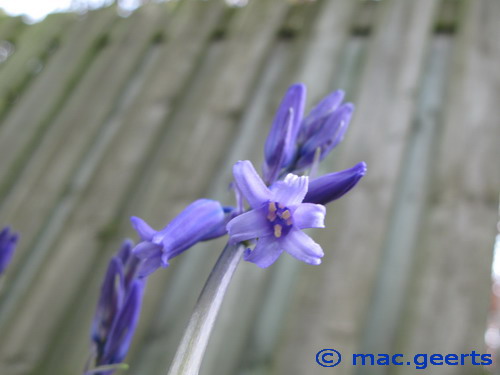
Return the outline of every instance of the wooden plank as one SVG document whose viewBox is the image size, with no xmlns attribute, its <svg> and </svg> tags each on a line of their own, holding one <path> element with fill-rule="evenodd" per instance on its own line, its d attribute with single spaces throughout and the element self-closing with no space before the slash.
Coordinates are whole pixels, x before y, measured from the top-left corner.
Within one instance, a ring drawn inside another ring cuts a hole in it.
<svg viewBox="0 0 500 375">
<path fill-rule="evenodd" d="M 28 25 L 24 23 L 21 16 L 12 16 L 2 15 L 0 18 L 0 40 L 7 40 L 12 42 L 19 33 L 21 29 Z"/>
<path fill-rule="evenodd" d="M 48 16 L 44 22 L 38 23 L 24 29 L 15 44 L 15 52 L 5 63 L 4 67 L 0 71 L 0 120 L 7 113 L 20 93 L 27 87 L 29 83 L 43 68 L 50 55 L 58 47 L 58 40 L 61 36 L 61 34 L 75 19 L 75 14 L 54 14 Z"/>
<path fill-rule="evenodd" d="M 430 180 L 430 171 L 435 160 L 435 153 L 439 136 L 439 124 L 445 91 L 448 67 L 450 66 L 452 43 L 449 35 L 434 35 L 428 53 L 419 94 L 415 118 L 403 161 L 403 165 L 399 185 L 393 203 L 394 208 L 382 255 L 383 261 L 375 284 L 373 297 L 364 331 L 364 336 L 361 346 L 363 353 L 379 352 L 384 353 L 399 352 L 395 346 L 399 326 L 408 292 L 408 287 L 423 213 Z M 388 369 L 381 367 L 370 370 L 374 374 L 385 374 Z"/>
<path fill-rule="evenodd" d="M 500 96 L 500 77 L 497 67 L 500 51 L 497 37 L 500 31 L 497 21 L 500 10 L 500 4 L 494 0 L 464 1 L 456 50 L 451 67 L 442 127 L 432 175 L 432 183 L 417 249 L 411 287 L 408 295 L 405 319 L 400 326 L 399 347 L 402 352 L 412 353 L 422 351 L 425 347 L 425 352 L 456 353 L 485 352 L 484 334 L 490 298 L 491 282 L 490 277 L 493 244 L 496 232 L 495 225 L 498 219 L 498 187 L 500 183 L 500 172 L 497 162 L 500 158 L 498 117 L 500 113 L 497 103 Z M 431 372 L 438 374 L 479 374 L 484 372 L 483 366 L 472 366 L 470 359 L 465 366 L 435 366 Z M 409 368 L 396 372 L 403 374 L 414 374 L 417 370 Z"/>
<path fill-rule="evenodd" d="M 85 188 L 88 177 L 99 164 L 99 158 L 105 150 L 106 142 L 112 139 L 117 127 L 112 123 L 105 122 L 113 113 L 120 98 L 120 94 L 126 87 L 128 80 L 143 59 L 144 53 L 148 50 L 153 37 L 163 25 L 164 18 L 163 6 L 143 8 L 117 26 L 111 38 L 113 42 L 99 57 L 66 107 L 64 112 L 58 117 L 59 125 L 51 127 L 54 137 L 47 138 L 47 144 L 40 148 L 46 151 L 53 150 L 52 143 L 61 144 L 61 140 L 66 141 L 56 150 L 66 156 L 64 161 L 58 158 L 56 153 L 51 153 L 50 157 L 44 159 L 50 167 L 45 167 L 46 173 L 41 177 L 44 183 L 56 183 L 55 188 L 44 191 L 49 199 L 57 199 L 62 197 L 52 193 L 62 184 L 68 184 L 68 189 L 53 211 L 41 238 L 36 243 L 33 249 L 34 255 L 30 257 L 24 267 L 30 270 L 26 277 L 17 281 L 17 297 L 27 291 L 42 262 L 48 262 L 48 268 L 64 265 L 59 272 L 42 272 L 36 276 L 41 278 L 35 282 L 36 288 L 32 286 L 25 301 L 29 307 L 21 310 L 41 313 L 49 306 L 53 312 L 53 319 L 49 320 L 42 326 L 28 328 L 27 324 L 35 324 L 36 320 L 29 314 L 15 316 L 17 323 L 12 330 L 7 330 L 4 337 L 11 336 L 8 347 L 1 345 L 0 356 L 7 367 L 14 369 L 18 364 L 15 360 L 11 363 L 9 358 L 20 358 L 13 353 L 25 352 L 24 365 L 30 368 L 36 364 L 44 350 L 43 345 L 37 345 L 32 338 L 36 329 L 36 336 L 45 343 L 53 332 L 64 306 L 74 287 L 80 280 L 75 273 L 61 291 L 56 301 L 49 301 L 46 297 L 53 295 L 52 289 L 63 286 L 53 277 L 67 267 L 69 249 L 75 249 L 81 235 L 86 234 L 85 244 L 97 234 L 91 231 L 89 225 L 94 222 L 92 217 L 86 216 L 83 224 L 79 224 L 81 230 L 76 236 L 71 230 L 57 242 L 62 247 L 54 246 L 53 242 L 64 228 L 67 215 L 71 212 Z M 97 215 L 102 207 L 102 202 L 96 206 L 88 204 L 75 221 L 81 220 L 83 215 Z M 127 58 L 116 60 L 116 56 L 126 47 L 127 55 L 119 54 Z M 76 119 L 80 119 L 79 128 L 71 127 Z M 82 261 L 80 272 L 80 276 L 85 273 Z M 12 303 L 8 307 L 14 306 L 18 310 L 20 305 Z M 70 172 L 81 164 L 74 175 Z M 73 244 L 67 247 L 68 238 Z M 49 258 L 51 251 L 57 255 Z M 92 112 L 88 113 L 88 108 L 93 108 Z M 83 113 L 86 121 L 81 121 Z M 95 196 L 100 197 L 99 193 L 95 191 Z M 90 255 L 83 251 L 82 256 Z"/>
<path fill-rule="evenodd" d="M 0 156 L 2 163 L 0 170 L 0 206 L 3 200 L 12 200 L 7 194 L 15 183 L 18 176 L 38 145 L 47 129 L 53 122 L 55 116 L 61 110 L 79 81 L 90 67 L 94 58 L 98 55 L 106 42 L 106 33 L 117 17 L 115 8 L 108 8 L 101 11 L 88 13 L 85 17 L 74 22 L 68 32 L 61 36 L 61 45 L 45 69 L 41 72 L 39 77 L 21 97 L 4 120 L 0 130 Z M 8 209 L 3 209 L 0 220 L 6 216 Z"/>
<path fill-rule="evenodd" d="M 127 27 L 139 27 L 141 20 L 138 16 L 120 21 L 109 37 L 109 45 L 97 57 L 80 81 L 61 110 L 55 117 L 40 141 L 40 145 L 32 151 L 29 161 L 2 210 L 2 220 L 22 230 L 24 244 L 20 248 L 17 256 L 19 264 L 23 264 L 27 261 L 26 257 L 39 240 L 41 235 L 40 231 L 58 201 L 79 194 L 81 188 L 77 182 L 68 182 L 76 167 L 94 142 L 100 128 L 112 111 L 115 101 L 108 99 L 117 97 L 130 74 L 138 63 L 139 54 L 133 59 L 117 61 L 115 55 L 131 42 Z M 146 29 L 143 33 L 138 34 L 135 49 L 145 50 L 155 31 Z M 48 89 L 45 85 L 39 89 Z M 110 20 L 106 17 L 100 21 Z M 64 159 L 58 156 L 65 155 Z M 78 122 L 78 127 L 73 125 Z M 56 110 L 56 106 L 50 110 Z"/>
<path fill-rule="evenodd" d="M 10 16 L 2 15 L 0 18 L 0 49 L 2 50 L 0 56 L 0 69 L 2 69 L 6 64 L 7 59 L 10 58 L 15 50 L 15 44 L 16 39 L 21 33 L 27 25 L 23 21 L 21 16 L 14 17 Z"/>
<path fill-rule="evenodd" d="M 326 225 L 329 230 L 321 230 L 315 238 L 323 245 L 326 254 L 322 265 L 318 267 L 306 267 L 299 283 L 300 289 L 287 317 L 287 327 L 280 340 L 282 347 L 273 369 L 276 373 L 299 374 L 320 374 L 325 370 L 314 362 L 314 357 L 319 348 L 336 348 L 347 356 L 358 350 L 373 284 L 391 212 L 392 199 L 401 165 L 401 160 L 410 127 L 415 104 L 413 94 L 417 88 L 428 34 L 431 29 L 435 2 L 385 1 L 378 4 L 382 7 L 375 30 L 375 36 L 369 50 L 358 97 L 355 101 L 358 108 L 352 125 L 341 148 L 335 154 L 337 167 L 346 168 L 364 159 L 368 165 L 368 174 L 350 195 L 330 205 Z M 357 370 L 351 366 L 340 366 L 334 370 L 340 374 L 349 374 Z"/>
</svg>

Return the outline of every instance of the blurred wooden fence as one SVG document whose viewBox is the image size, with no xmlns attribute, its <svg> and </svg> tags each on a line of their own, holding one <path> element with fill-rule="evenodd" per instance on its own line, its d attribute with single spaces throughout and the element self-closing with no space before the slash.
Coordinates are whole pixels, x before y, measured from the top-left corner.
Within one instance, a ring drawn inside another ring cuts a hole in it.
<svg viewBox="0 0 500 375">
<path fill-rule="evenodd" d="M 324 172 L 347 168 L 364 159 L 368 165 L 368 174 L 350 195 L 329 206 L 327 229 L 314 234 L 327 252 L 321 267 L 307 266 L 285 257 L 266 271 L 242 262 L 223 307 L 203 368 L 203 374 L 408 374 L 419 372 L 412 367 L 354 367 L 349 364 L 349 353 L 465 353 L 485 350 L 483 337 L 490 296 L 490 273 L 500 182 L 500 2 L 496 0 L 392 0 L 374 1 L 328 0 L 294 3 L 277 0 L 250 0 L 248 6 L 230 9 L 220 1 L 182 1 L 148 5 L 122 19 L 112 7 L 83 15 L 58 14 L 30 27 L 16 18 L 2 17 L 0 26 L 0 134 L 0 225 L 9 224 L 22 233 L 22 243 L 0 289 L 0 375 L 79 374 L 87 356 L 89 328 L 106 263 L 124 236 L 134 236 L 127 219 L 134 213 L 160 228 L 193 199 L 206 196 L 233 203 L 227 188 L 232 162 L 247 158 L 260 165 L 264 139 L 286 86 L 300 80 L 308 85 L 308 107 L 334 88 L 343 88 L 358 108 L 345 141 L 322 166 Z M 202 286 L 224 243 L 220 241 L 195 247 L 150 279 L 139 327 L 128 360 L 131 374 L 164 374 Z M 340 349 L 347 363 L 329 370 L 315 364 L 315 353 L 322 348 Z M 434 366 L 432 374 L 481 374 L 483 368 L 470 366 Z"/>
</svg>

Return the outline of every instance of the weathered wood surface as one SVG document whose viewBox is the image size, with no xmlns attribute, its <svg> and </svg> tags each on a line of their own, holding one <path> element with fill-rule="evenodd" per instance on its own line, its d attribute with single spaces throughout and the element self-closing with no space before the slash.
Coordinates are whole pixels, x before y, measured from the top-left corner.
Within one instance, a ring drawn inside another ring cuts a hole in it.
<svg viewBox="0 0 500 375">
<path fill-rule="evenodd" d="M 127 219 L 137 214 L 159 229 L 193 199 L 206 196 L 231 204 L 231 164 L 242 158 L 261 164 L 264 139 L 286 86 L 298 80 L 308 85 L 308 108 L 331 90 L 343 87 L 358 109 L 345 141 L 322 165 L 321 172 L 343 169 L 365 159 L 370 170 L 358 187 L 345 198 L 330 205 L 327 229 L 313 233 L 327 253 L 321 267 L 306 266 L 285 256 L 266 271 L 242 262 L 223 305 L 202 369 L 202 374 L 321 374 L 329 371 L 314 363 L 317 350 L 336 347 L 348 359 L 353 352 L 456 353 L 485 350 L 483 341 L 490 286 L 489 279 L 500 183 L 500 128 L 498 108 L 500 93 L 499 4 L 494 0 L 388 0 L 380 1 L 320 0 L 313 2 L 254 0 L 242 8 L 229 8 L 221 1 L 184 0 L 144 6 L 127 18 L 118 17 L 114 8 L 93 11 L 83 16 L 59 14 L 33 26 L 24 25 L 16 18 L 0 18 L 0 38 L 14 43 L 16 50 L 0 67 L 0 225 L 10 224 L 24 235 L 0 291 L 0 375 L 79 373 L 88 355 L 88 332 L 104 270 L 110 257 L 125 236 L 135 238 Z M 223 239 L 199 245 L 150 278 L 141 319 L 128 359 L 131 374 L 154 374 L 166 371 L 198 295 L 224 243 Z M 334 369 L 337 374 L 412 374 L 415 368 L 360 368 L 346 363 Z M 481 368 L 440 366 L 431 373 L 477 373 Z M 33 61 L 43 64 L 33 71 Z"/>
</svg>

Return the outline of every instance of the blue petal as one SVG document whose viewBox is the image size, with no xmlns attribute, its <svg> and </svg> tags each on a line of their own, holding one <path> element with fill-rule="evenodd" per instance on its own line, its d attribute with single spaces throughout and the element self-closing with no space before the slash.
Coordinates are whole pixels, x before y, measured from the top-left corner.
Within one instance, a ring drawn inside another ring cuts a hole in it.
<svg viewBox="0 0 500 375">
<path fill-rule="evenodd" d="M 361 162 L 349 169 L 342 171 L 328 174 L 313 180 L 309 180 L 308 192 L 304 200 L 306 202 L 321 204 L 326 204 L 342 196 L 352 189 L 365 174 L 367 170 L 366 162 Z"/>
<path fill-rule="evenodd" d="M 227 234 L 227 228 L 226 230 L 227 225 L 233 218 L 237 216 L 237 213 L 236 208 L 228 206 L 229 207 L 223 207 L 224 213 L 224 220 L 220 223 L 216 227 L 213 231 L 206 235 L 200 240 L 202 241 L 206 241 L 220 237 L 226 234 Z"/>
<path fill-rule="evenodd" d="M 162 245 L 157 244 L 147 241 L 143 241 L 136 245 L 134 249 L 133 250 L 133 254 L 139 258 L 140 259 L 146 259 L 157 256 L 161 256 L 162 252 Z"/>
<path fill-rule="evenodd" d="M 152 228 L 142 219 L 138 217 L 132 216 L 131 219 L 131 223 L 133 227 L 137 232 L 141 239 L 141 240 L 146 241 L 151 241 L 153 237 L 156 233 L 157 231 Z"/>
<path fill-rule="evenodd" d="M 121 261 L 118 257 L 113 257 L 109 263 L 104 280 L 101 286 L 101 290 L 99 299 L 92 325 L 92 338 L 95 343 L 97 348 L 98 356 L 102 356 L 103 346 L 110 332 L 114 319 L 119 312 L 123 304 L 124 292 L 124 284 L 123 265 Z"/>
<path fill-rule="evenodd" d="M 168 259 L 178 255 L 198 242 L 215 230 L 224 223 L 225 218 L 223 209 L 219 202 L 207 199 L 199 199 L 188 206 L 178 215 L 174 218 L 168 226 L 161 231 L 157 233 L 164 248 L 164 252 L 168 255 Z"/>
<path fill-rule="evenodd" d="M 323 205 L 308 203 L 304 203 L 299 205 L 293 214 L 293 221 L 296 227 L 300 229 L 311 228 L 325 228 L 324 221 L 326 209 Z"/>
<path fill-rule="evenodd" d="M 265 156 L 266 160 L 272 160 L 280 142 L 284 137 L 288 113 L 291 108 L 293 111 L 293 120 L 291 124 L 290 135 L 290 142 L 285 150 L 285 154 L 283 164 L 282 166 L 287 166 L 293 159 L 295 151 L 295 143 L 300 127 L 304 110 L 306 94 L 306 89 L 305 85 L 300 83 L 290 86 L 285 94 L 276 114 L 268 137 L 265 144 Z"/>
<path fill-rule="evenodd" d="M 162 257 L 161 253 L 159 254 L 154 256 L 146 259 L 140 264 L 137 271 L 137 275 L 139 278 L 143 278 L 148 276 L 158 269 L 164 265 L 162 261 Z"/>
<path fill-rule="evenodd" d="M 267 187 L 257 173 L 251 162 L 246 160 L 247 161 L 239 161 L 234 165 L 233 170 L 234 179 L 238 189 L 248 202 L 252 208 L 260 208 L 262 204 L 270 200 L 271 194 L 270 190 Z"/>
<path fill-rule="evenodd" d="M 288 174 L 283 181 L 279 181 L 274 184 L 271 189 L 273 194 L 272 200 L 276 202 L 280 203 L 288 207 L 294 207 L 302 202 L 307 192 L 308 186 L 308 176 L 303 176 L 299 177 L 299 176 L 292 174 Z"/>
<path fill-rule="evenodd" d="M 300 157 L 296 164 L 296 168 L 299 170 L 308 168 L 313 162 L 316 151 L 319 148 L 321 152 L 320 156 L 320 160 L 323 160 L 332 149 L 341 142 L 347 129 L 355 107 L 350 103 L 348 103 L 343 105 L 330 115 L 324 122 L 321 127 L 314 132 L 311 132 L 310 136 L 299 149 Z"/>
<path fill-rule="evenodd" d="M 0 233 L 0 274 L 2 274 L 10 263 L 12 259 L 19 237 L 17 233 L 12 233 L 9 227 L 5 227 Z"/>
<path fill-rule="evenodd" d="M 238 216 L 233 219 L 228 223 L 227 228 L 231 243 L 235 243 L 272 234 L 272 230 L 264 214 L 261 209 L 249 211 Z"/>
<path fill-rule="evenodd" d="M 125 239 L 122 243 L 119 251 L 118 252 L 116 256 L 120 259 L 123 265 L 125 265 L 129 259 L 132 253 L 132 248 L 134 247 L 134 243 L 129 239 Z"/>
<path fill-rule="evenodd" d="M 284 250 L 297 259 L 311 265 L 317 265 L 321 263 L 321 259 L 320 258 L 324 256 L 323 250 L 321 249 L 320 245 L 313 241 L 310 237 L 300 230 L 291 230 L 281 241 Z"/>
<path fill-rule="evenodd" d="M 309 138 L 313 134 L 321 127 L 330 114 L 336 110 L 343 100 L 345 95 L 342 90 L 338 90 L 331 93 L 319 102 L 310 112 L 306 118 L 304 118 L 303 122 L 299 141 L 302 142 Z"/>
<path fill-rule="evenodd" d="M 271 236 L 267 236 L 258 239 L 256 247 L 252 250 L 247 249 L 244 255 L 245 260 L 256 264 L 262 268 L 267 268 L 276 261 L 283 251 L 280 245 L 280 242 Z"/>
<path fill-rule="evenodd" d="M 266 154 L 265 160 L 263 164 L 263 173 L 265 181 L 269 184 L 274 183 L 278 177 L 281 170 L 286 165 L 286 161 L 290 159 L 290 154 L 294 154 L 296 146 L 295 142 L 292 138 L 292 130 L 294 118 L 294 112 L 292 108 L 290 108 L 285 119 L 279 134 L 277 135 L 278 139 L 273 141 L 272 152 Z M 270 136 L 266 143 L 270 142 L 271 138 Z"/>
<path fill-rule="evenodd" d="M 135 280 L 132 285 L 123 307 L 120 312 L 116 317 L 108 339 L 105 346 L 103 364 L 110 364 L 119 363 L 123 361 L 126 355 L 136 328 L 140 312 L 144 285 L 143 281 Z"/>
<path fill-rule="evenodd" d="M 336 111 L 337 117 L 332 116 L 332 124 L 330 125 L 333 130 L 324 150 L 324 154 L 322 154 L 322 159 L 328 153 L 342 141 L 346 132 L 352 117 L 354 110 L 354 105 L 351 103 L 347 103 L 342 106 Z M 325 124 L 327 128 L 329 124 Z"/>
</svg>

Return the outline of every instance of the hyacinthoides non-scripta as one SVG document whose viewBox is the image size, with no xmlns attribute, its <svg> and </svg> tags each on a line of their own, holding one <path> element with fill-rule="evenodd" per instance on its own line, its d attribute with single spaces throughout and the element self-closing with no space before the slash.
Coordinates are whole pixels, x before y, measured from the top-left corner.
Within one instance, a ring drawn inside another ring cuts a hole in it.
<svg viewBox="0 0 500 375">
<path fill-rule="evenodd" d="M 141 218 L 132 217 L 131 221 L 141 240 L 135 245 L 127 241 L 110 263 L 103 283 L 92 330 L 93 354 L 87 373 L 110 374 L 122 365 L 137 323 L 146 277 L 158 269 L 168 267 L 170 259 L 180 254 L 197 243 L 228 234 L 229 240 L 210 275 L 201 293 L 169 371 L 170 375 L 193 375 L 198 373 L 214 322 L 233 274 L 241 258 L 267 269 L 284 251 L 299 260 L 311 265 L 319 265 L 324 254 L 322 247 L 302 230 L 308 228 L 324 228 L 325 205 L 347 193 L 366 174 L 366 164 L 361 162 L 348 169 L 313 178 L 318 165 L 343 138 L 354 110 L 352 103 L 343 103 L 344 92 L 336 91 L 327 96 L 304 117 L 306 90 L 304 84 L 294 84 L 287 91 L 277 111 L 264 147 L 265 155 L 261 178 L 250 161 L 238 161 L 233 168 L 234 188 L 236 200 L 236 207 L 226 207 L 213 200 L 199 199 L 188 206 L 161 231 L 154 230 Z"/>
</svg>

